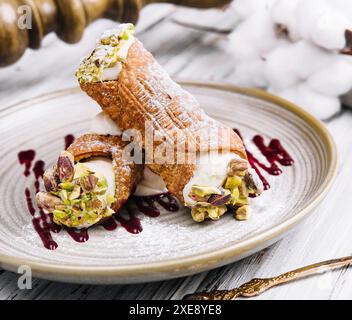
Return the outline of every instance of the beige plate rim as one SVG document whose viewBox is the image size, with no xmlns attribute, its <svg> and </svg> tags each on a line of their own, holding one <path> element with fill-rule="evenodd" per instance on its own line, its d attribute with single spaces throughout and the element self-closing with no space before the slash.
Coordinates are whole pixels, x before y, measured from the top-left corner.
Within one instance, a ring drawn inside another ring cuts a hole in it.
<svg viewBox="0 0 352 320">
<path fill-rule="evenodd" d="M 223 90 L 258 98 L 262 100 L 271 102 L 298 115 L 312 127 L 319 135 L 328 153 L 329 170 L 326 178 L 316 193 L 314 198 L 299 212 L 294 216 L 270 229 L 237 244 L 214 252 L 210 252 L 179 259 L 171 259 L 166 261 L 140 264 L 109 267 L 88 267 L 80 265 L 74 266 L 60 266 L 47 263 L 43 263 L 4 254 L 0 254 L 0 263 L 5 269 L 16 270 L 21 264 L 30 266 L 34 275 L 45 278 L 58 278 L 62 279 L 74 277 L 97 278 L 101 279 L 127 277 L 138 277 L 142 283 L 144 278 L 148 281 L 153 280 L 153 276 L 157 273 L 169 274 L 163 278 L 172 278 L 183 275 L 196 273 L 223 265 L 234 261 L 239 257 L 244 257 L 247 253 L 264 244 L 270 244 L 306 217 L 319 203 L 324 197 L 332 185 L 337 172 L 338 159 L 336 146 L 330 134 L 322 122 L 298 106 L 283 99 L 258 89 L 243 88 L 230 84 L 215 82 L 187 80 L 178 80 L 180 84 Z M 13 108 L 29 106 L 36 102 L 51 99 L 74 92 L 79 91 L 79 88 L 69 88 L 35 97 L 5 108 L 2 112 L 11 112 Z"/>
</svg>

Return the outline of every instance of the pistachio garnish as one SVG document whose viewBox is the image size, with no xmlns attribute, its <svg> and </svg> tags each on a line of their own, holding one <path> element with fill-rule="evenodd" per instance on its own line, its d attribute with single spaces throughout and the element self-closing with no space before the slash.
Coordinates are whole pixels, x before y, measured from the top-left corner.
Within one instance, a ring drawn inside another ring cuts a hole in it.
<svg viewBox="0 0 352 320">
<path fill-rule="evenodd" d="M 102 80 L 103 71 L 107 68 L 114 67 L 119 62 L 124 60 L 120 53 L 120 49 L 122 42 L 127 40 L 134 34 L 134 26 L 131 24 L 124 24 L 118 29 L 105 32 L 99 40 L 96 47 L 90 55 L 84 59 L 76 72 L 76 77 L 80 83 L 93 82 L 98 82 Z"/>
<path fill-rule="evenodd" d="M 231 195 L 230 204 L 234 206 L 237 202 L 240 196 L 238 188 L 237 187 L 231 190 Z"/>
<path fill-rule="evenodd" d="M 214 194 L 221 195 L 221 191 L 220 188 L 209 186 L 193 185 L 191 189 L 191 191 L 189 195 L 192 198 L 197 201 L 206 201 L 210 195 Z"/>
<path fill-rule="evenodd" d="M 207 202 L 214 206 L 222 206 L 226 204 L 231 198 L 231 193 L 229 190 L 223 189 L 222 190 L 222 194 L 220 195 L 216 194 L 212 194 L 209 198 Z"/>
<path fill-rule="evenodd" d="M 43 177 L 44 184 L 46 191 L 50 192 L 53 191 L 57 191 L 59 187 L 60 181 L 59 175 L 58 175 L 56 166 L 54 166 L 54 167 L 45 171 Z"/>
<path fill-rule="evenodd" d="M 251 170 L 248 170 L 248 171 L 244 177 L 244 181 L 249 191 L 249 193 L 254 193 L 258 195 L 262 193 L 264 189 L 262 181 L 259 178 L 257 174 L 256 175 L 252 168 Z"/>
<path fill-rule="evenodd" d="M 56 206 L 63 205 L 63 201 L 59 198 L 47 192 L 38 192 L 36 195 L 36 199 L 37 205 L 43 209 L 48 210 L 46 211 L 52 212 L 55 208 Z"/>
<path fill-rule="evenodd" d="M 248 189 L 247 188 L 246 183 L 243 181 L 242 181 L 240 186 L 238 187 L 240 195 L 240 196 L 244 197 L 248 197 L 249 193 Z"/>
<path fill-rule="evenodd" d="M 250 216 L 251 211 L 249 206 L 247 205 L 243 205 L 237 209 L 235 213 L 235 217 L 236 219 L 241 221 L 248 220 Z"/>
<path fill-rule="evenodd" d="M 74 167 L 74 175 L 73 179 L 75 180 L 87 175 L 93 173 L 87 166 L 82 163 L 76 163 Z"/>
<path fill-rule="evenodd" d="M 78 228 L 82 226 L 89 226 L 94 224 L 104 218 L 112 215 L 115 211 L 110 207 L 116 200 L 113 194 L 107 194 L 108 184 L 106 178 L 100 175 L 96 175 L 83 163 L 78 163 L 73 166 L 73 173 L 66 169 L 68 165 L 72 165 L 72 158 L 66 153 L 62 153 L 60 157 L 60 166 L 62 175 L 67 179 L 58 184 L 56 191 L 51 191 L 49 194 L 51 200 L 57 199 L 53 204 L 47 205 L 48 210 L 53 213 L 53 218 L 55 223 Z M 40 199 L 44 196 L 39 195 Z"/>
<path fill-rule="evenodd" d="M 72 181 L 74 174 L 74 158 L 72 154 L 66 151 L 63 151 L 58 158 L 57 167 L 59 177 L 62 182 L 71 181 Z"/>
<path fill-rule="evenodd" d="M 197 222 L 201 222 L 205 220 L 207 218 L 209 218 L 213 220 L 218 220 L 227 210 L 226 204 L 222 206 L 218 206 L 218 207 L 213 206 L 205 207 L 193 207 L 191 211 L 191 213 L 193 220 Z"/>
<path fill-rule="evenodd" d="M 227 189 L 232 189 L 237 187 L 242 184 L 242 179 L 238 176 L 232 176 L 228 177 L 225 183 L 224 188 Z"/>
<path fill-rule="evenodd" d="M 89 175 L 79 178 L 79 183 L 83 190 L 83 191 L 88 193 L 89 192 L 93 191 L 94 189 L 97 185 L 99 178 L 92 174 L 89 174 Z"/>
<path fill-rule="evenodd" d="M 97 211 L 101 209 L 103 209 L 103 202 L 98 199 L 93 199 L 89 201 L 87 201 L 86 205 L 86 209 L 88 212 L 93 211 Z"/>
<path fill-rule="evenodd" d="M 80 186 L 76 185 L 74 185 L 73 189 L 69 195 L 68 198 L 71 202 L 72 205 L 72 200 L 78 199 L 80 196 L 81 190 Z"/>
<path fill-rule="evenodd" d="M 236 159 L 232 159 L 230 163 L 230 171 L 233 173 L 235 173 L 239 171 L 241 172 L 245 171 L 249 168 L 249 164 L 247 160 L 240 158 L 234 158 Z"/>
</svg>

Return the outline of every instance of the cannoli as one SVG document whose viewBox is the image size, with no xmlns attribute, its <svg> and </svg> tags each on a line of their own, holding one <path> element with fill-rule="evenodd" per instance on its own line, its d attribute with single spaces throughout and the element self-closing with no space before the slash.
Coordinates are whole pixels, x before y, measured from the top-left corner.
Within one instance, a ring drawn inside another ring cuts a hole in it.
<svg viewBox="0 0 352 320">
<path fill-rule="evenodd" d="M 250 194 L 259 195 L 263 189 L 261 182 L 250 168 L 244 146 L 239 136 L 230 128 L 207 116 L 193 96 L 175 83 L 153 57 L 133 35 L 134 29 L 132 24 L 122 24 L 118 28 L 105 32 L 99 40 L 96 47 L 90 55 L 83 60 L 76 73 L 81 88 L 100 105 L 104 113 L 110 117 L 122 133 L 132 129 L 140 133 L 140 142 L 144 150 L 144 162 L 153 173 L 162 178 L 169 192 L 173 194 L 185 205 L 191 207 L 192 216 L 195 221 L 202 221 L 209 218 L 217 221 L 228 209 L 233 209 L 242 220 L 249 215 L 248 198 Z M 165 150 L 171 151 L 172 155 L 165 160 Z M 153 132 L 151 142 L 148 132 Z"/>
<path fill-rule="evenodd" d="M 68 149 L 60 154 L 56 165 L 44 173 L 43 178 L 46 191 L 37 193 L 36 198 L 37 203 L 44 211 L 52 213 L 54 222 L 68 227 L 81 228 L 86 228 L 103 221 L 120 210 L 123 205 L 134 191 L 141 175 L 142 167 L 133 163 L 128 164 L 123 160 L 122 151 L 125 144 L 118 136 L 87 134 L 75 140 Z"/>
</svg>

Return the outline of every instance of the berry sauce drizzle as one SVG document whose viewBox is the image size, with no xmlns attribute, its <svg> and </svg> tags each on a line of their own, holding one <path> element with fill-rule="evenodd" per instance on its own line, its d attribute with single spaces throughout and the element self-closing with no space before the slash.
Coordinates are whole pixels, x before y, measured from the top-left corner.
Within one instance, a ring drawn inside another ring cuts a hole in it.
<svg viewBox="0 0 352 320">
<path fill-rule="evenodd" d="M 137 217 L 138 211 L 150 217 L 158 217 L 161 213 L 156 205 L 157 203 L 168 211 L 173 212 L 177 211 L 179 208 L 177 200 L 168 193 L 164 193 L 159 195 L 144 197 L 133 197 L 126 206 L 126 214 L 115 215 L 102 223 L 101 225 L 105 230 L 110 231 L 117 229 L 118 223 L 127 231 L 133 234 L 141 233 L 143 229 L 140 218 Z M 74 241 L 81 243 L 85 242 L 89 240 L 88 228 L 77 229 L 63 228 L 53 222 L 53 215 L 50 213 L 46 213 L 41 209 L 36 207 L 33 200 L 35 196 L 31 194 L 30 188 L 26 187 L 24 192 L 28 211 L 32 217 L 32 223 L 35 230 L 42 242 L 44 247 L 50 250 L 54 250 L 59 246 L 52 237 L 52 233 L 59 233 L 62 229 L 66 231 Z M 35 150 L 26 150 L 18 153 L 18 159 L 20 164 L 25 166 L 24 176 L 29 177 L 33 172 L 34 178 L 34 189 L 35 193 L 40 192 L 40 181 L 43 177 L 45 169 L 45 165 L 44 161 L 40 160 L 35 161 L 32 169 L 32 164 L 36 156 Z M 74 136 L 70 134 L 64 137 L 65 150 L 74 142 Z M 136 206 L 138 210 L 132 208 L 132 203 Z"/>
<path fill-rule="evenodd" d="M 64 228 L 74 241 L 81 243 L 88 241 L 89 239 L 88 229 L 86 228 L 78 229 L 80 230 L 69 228 Z"/>
<path fill-rule="evenodd" d="M 128 218 L 126 218 L 121 214 L 114 215 L 114 217 L 121 225 L 124 229 L 130 233 L 135 234 L 137 234 L 143 231 L 143 228 L 141 224 L 141 220 L 136 216 L 136 212 L 132 209 L 130 205 L 127 202 L 126 206 L 126 210 L 128 215 Z"/>
<path fill-rule="evenodd" d="M 259 135 L 255 135 L 252 140 L 261 153 L 266 159 L 269 165 L 264 164 L 257 159 L 245 146 L 247 154 L 248 160 L 252 168 L 255 170 L 262 182 L 265 190 L 270 189 L 270 185 L 268 181 L 264 176 L 260 170 L 261 169 L 268 173 L 270 175 L 276 176 L 282 174 L 282 169 L 278 167 L 278 163 L 284 166 L 291 166 L 294 164 L 294 160 L 284 148 L 281 143 L 278 139 L 272 139 L 267 146 L 265 145 L 263 136 Z M 233 129 L 240 137 L 243 141 L 241 134 L 238 129 Z"/>
<path fill-rule="evenodd" d="M 166 210 L 171 212 L 175 212 L 179 210 L 179 206 L 176 199 L 172 195 L 168 193 L 159 194 L 150 196 L 138 197 L 140 196 L 134 196 L 132 199 L 136 205 L 139 211 L 146 215 L 150 217 L 157 217 L 161 214 L 156 205 L 157 203 L 162 206 Z"/>
<path fill-rule="evenodd" d="M 46 213 L 41 209 L 34 206 L 33 199 L 31 193 L 29 188 L 25 187 L 25 197 L 28 210 L 32 217 L 32 224 L 42 242 L 44 247 L 50 250 L 55 250 L 59 245 L 52 239 L 52 233 L 59 233 L 62 229 L 60 225 L 55 224 L 53 221 L 53 215 L 50 213 Z M 36 154 L 35 150 L 26 150 L 18 153 L 18 159 L 20 164 L 25 166 L 24 177 L 30 177 L 32 164 L 35 159 Z M 34 164 L 32 171 L 34 176 L 34 188 L 36 194 L 40 189 L 40 181 L 43 177 L 45 169 L 45 162 L 41 160 L 37 160 Z M 88 238 L 88 233 L 82 230 L 74 234 L 70 232 L 69 233 L 74 240 L 78 242 L 85 242 Z M 74 140 L 73 135 L 67 135 L 65 138 L 65 150 Z"/>
<path fill-rule="evenodd" d="M 65 150 L 67 150 L 69 146 L 73 143 L 75 139 L 73 135 L 71 134 L 69 134 L 64 137 Z"/>
<path fill-rule="evenodd" d="M 27 177 L 31 174 L 30 173 L 31 166 L 36 154 L 34 150 L 26 150 L 18 153 L 18 159 L 20 164 L 25 166 L 25 170 L 24 173 L 25 177 Z"/>
<path fill-rule="evenodd" d="M 179 210 L 179 206 L 177 201 L 169 192 L 156 195 L 140 197 L 136 196 L 131 197 L 130 201 L 126 204 L 124 213 L 115 215 L 100 224 L 106 231 L 115 231 L 120 224 L 128 233 L 137 234 L 142 232 L 143 228 L 141 223 L 141 219 L 137 216 L 138 212 L 152 218 L 160 216 L 159 205 L 168 211 L 175 212 Z M 255 135 L 252 140 L 260 152 L 267 160 L 268 164 L 264 164 L 257 159 L 251 152 L 246 149 L 249 163 L 256 172 L 262 181 L 265 190 L 270 189 L 270 184 L 261 172 L 263 170 L 271 175 L 279 175 L 283 172 L 277 165 L 288 166 L 293 165 L 294 161 L 282 145 L 278 139 L 272 139 L 267 146 L 265 145 L 263 136 Z M 35 207 L 32 198 L 30 188 L 26 187 L 24 192 L 28 211 L 32 217 L 32 223 L 34 228 L 42 242 L 45 248 L 52 250 L 56 249 L 59 245 L 52 239 L 52 233 L 58 233 L 62 230 L 61 226 L 53 223 L 53 215 Z M 19 163 L 25 167 L 24 176 L 29 177 L 31 173 L 32 164 L 35 159 L 36 153 L 34 150 L 26 150 L 18 153 L 18 157 Z M 40 189 L 40 182 L 44 173 L 45 164 L 43 160 L 38 160 L 34 163 L 32 171 L 34 176 L 34 189 L 36 194 Z M 88 229 L 84 228 L 79 230 L 74 229 L 64 228 L 73 240 L 80 243 L 88 241 L 89 237 Z M 70 134 L 64 137 L 65 149 L 74 142 L 74 136 Z M 236 129 L 233 130 L 242 138 L 240 132 Z M 134 207 L 138 208 L 135 211 Z"/>
</svg>

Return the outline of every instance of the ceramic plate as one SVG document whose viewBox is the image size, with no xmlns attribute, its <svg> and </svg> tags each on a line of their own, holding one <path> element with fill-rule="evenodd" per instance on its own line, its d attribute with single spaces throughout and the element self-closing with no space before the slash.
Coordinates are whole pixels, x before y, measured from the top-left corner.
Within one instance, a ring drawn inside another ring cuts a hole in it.
<svg viewBox="0 0 352 320">
<path fill-rule="evenodd" d="M 67 90 L 46 95 L 3 109 L 0 113 L 1 143 L 2 156 L 0 162 L 0 261 L 3 268 L 16 271 L 19 265 L 30 265 L 34 276 L 54 280 L 82 283 L 130 283 L 169 279 L 196 273 L 233 262 L 251 254 L 275 242 L 299 222 L 318 205 L 331 185 L 336 171 L 336 148 L 329 134 L 321 123 L 298 107 L 261 91 L 237 88 L 229 85 L 210 83 L 182 82 L 185 88 L 194 94 L 208 114 L 229 125 L 240 130 L 252 152 L 265 164 L 265 159 L 258 154 L 251 142 L 252 137 L 258 134 L 262 135 L 266 144 L 273 138 L 279 138 L 282 144 L 295 161 L 294 165 L 289 167 L 280 166 L 283 174 L 276 176 L 264 175 L 272 186 L 262 196 L 252 200 L 253 213 L 249 221 L 241 222 L 228 215 L 216 222 L 209 221 L 201 224 L 193 222 L 187 208 L 174 213 L 162 211 L 160 217 L 152 218 L 139 214 L 143 228 L 142 233 L 132 234 L 119 225 L 114 231 L 108 231 L 99 225 L 89 230 L 90 240 L 84 243 L 75 242 L 65 231 L 52 235 L 59 247 L 55 250 L 49 250 L 44 247 L 33 227 L 28 207 L 35 192 L 33 165 L 28 176 L 24 176 L 25 167 L 18 162 L 19 151 L 32 149 L 36 151 L 34 162 L 40 160 L 51 166 L 64 146 L 64 137 L 69 134 L 78 136 L 89 129 L 91 119 L 99 112 L 99 107 L 78 89 Z M 24 196 L 26 188 L 28 197 Z"/>
</svg>

